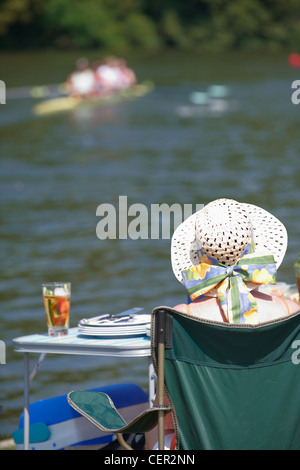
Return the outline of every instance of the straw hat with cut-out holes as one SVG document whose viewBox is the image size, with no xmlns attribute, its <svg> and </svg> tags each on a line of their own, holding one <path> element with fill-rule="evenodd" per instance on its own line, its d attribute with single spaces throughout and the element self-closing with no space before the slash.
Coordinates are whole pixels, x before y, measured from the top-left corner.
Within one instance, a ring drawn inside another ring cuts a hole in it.
<svg viewBox="0 0 300 470">
<path fill-rule="evenodd" d="M 198 247 L 207 255 L 228 266 L 235 264 L 251 239 L 251 229 L 252 227 L 255 244 L 255 253 L 266 253 L 273 254 L 277 270 L 283 260 L 287 247 L 287 232 L 283 224 L 276 218 L 265 210 L 254 205 L 239 202 L 229 199 L 218 199 L 208 204 L 202 209 L 189 217 L 176 229 L 172 238 L 171 249 L 171 256 L 172 268 L 176 278 L 182 283 L 182 271 L 195 265 L 199 264 Z"/>
</svg>

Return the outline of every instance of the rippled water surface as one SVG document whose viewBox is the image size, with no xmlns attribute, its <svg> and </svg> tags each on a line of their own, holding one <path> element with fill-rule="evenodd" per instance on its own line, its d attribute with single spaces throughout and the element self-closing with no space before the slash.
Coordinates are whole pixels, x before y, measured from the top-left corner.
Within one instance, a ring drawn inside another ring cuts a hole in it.
<svg viewBox="0 0 300 470">
<path fill-rule="evenodd" d="M 260 205 L 281 219 L 289 232 L 289 248 L 278 276 L 280 281 L 295 282 L 292 266 L 299 250 L 300 107 L 291 103 L 291 84 L 300 74 L 288 67 L 285 55 L 259 56 L 238 54 L 213 57 L 170 54 L 131 62 L 140 80 L 152 80 L 156 84 L 153 92 L 137 100 L 111 107 L 87 109 L 45 117 L 35 117 L 31 111 L 35 101 L 31 98 L 7 99 L 7 104 L 0 106 L 0 158 L 1 316 L 0 339 L 6 342 L 8 364 L 0 366 L 0 403 L 5 408 L 0 420 L 0 434 L 7 434 L 15 430 L 23 404 L 23 356 L 13 351 L 12 338 L 45 330 L 45 318 L 41 294 L 41 283 L 50 280 L 66 280 L 72 283 L 71 326 L 76 326 L 81 318 L 105 312 L 115 313 L 133 306 L 143 306 L 148 313 L 157 305 L 174 305 L 185 300 L 185 294 L 171 272 L 169 239 L 125 239 L 101 240 L 96 236 L 97 208 L 102 203 L 112 204 L 118 213 L 119 195 L 128 196 L 128 204 L 141 203 L 150 210 L 151 204 L 200 204 L 224 196 Z M 48 355 L 31 387 L 31 401 L 68 392 L 73 388 L 89 387 L 132 380 L 147 389 L 147 359 L 86 358 Z M 1 55 L 1 77 L 9 87 L 61 82 L 74 62 L 68 54 L 31 54 Z M 206 113 L 193 107 L 188 99 L 192 92 L 206 90 L 211 83 L 224 85 L 229 88 L 228 108 Z M 32 355 L 32 368 L 38 356 Z"/>
</svg>

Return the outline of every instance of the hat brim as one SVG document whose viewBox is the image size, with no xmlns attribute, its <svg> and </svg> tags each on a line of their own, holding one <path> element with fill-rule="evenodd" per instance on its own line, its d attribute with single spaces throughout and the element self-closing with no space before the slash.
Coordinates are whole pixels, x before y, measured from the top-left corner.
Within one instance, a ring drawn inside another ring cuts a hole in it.
<svg viewBox="0 0 300 470">
<path fill-rule="evenodd" d="M 266 252 L 271 253 L 274 257 L 277 270 L 281 264 L 286 252 L 288 241 L 288 236 L 285 226 L 275 217 L 265 210 L 255 205 L 244 203 L 239 203 L 242 209 L 245 210 L 251 221 L 255 240 L 256 252 Z M 178 226 L 173 235 L 171 243 L 171 260 L 173 272 L 178 281 L 182 283 L 182 271 L 191 267 L 199 263 L 197 246 L 195 238 L 195 223 L 196 215 L 204 209 L 201 209 L 201 211 L 194 213 Z"/>
</svg>

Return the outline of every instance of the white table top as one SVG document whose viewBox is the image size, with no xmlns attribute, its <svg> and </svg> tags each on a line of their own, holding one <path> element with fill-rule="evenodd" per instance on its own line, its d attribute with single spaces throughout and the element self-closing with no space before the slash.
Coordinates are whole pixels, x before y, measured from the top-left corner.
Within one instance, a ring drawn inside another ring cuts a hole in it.
<svg viewBox="0 0 300 470">
<path fill-rule="evenodd" d="M 50 353 L 84 355 L 109 356 L 132 357 L 137 357 L 150 356 L 150 337 L 146 336 L 120 337 L 111 338 L 93 337 L 78 335 L 78 328 L 70 328 L 68 335 L 62 336 L 48 336 L 48 334 L 35 334 L 16 338 L 13 340 L 15 352 Z"/>
</svg>

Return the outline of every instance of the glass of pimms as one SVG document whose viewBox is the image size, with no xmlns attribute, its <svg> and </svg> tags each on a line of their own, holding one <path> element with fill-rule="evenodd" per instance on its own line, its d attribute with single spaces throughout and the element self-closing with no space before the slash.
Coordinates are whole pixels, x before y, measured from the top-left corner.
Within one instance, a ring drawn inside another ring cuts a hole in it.
<svg viewBox="0 0 300 470">
<path fill-rule="evenodd" d="M 57 282 L 48 283 L 42 284 L 43 297 L 46 315 L 46 318 L 48 330 L 48 335 L 53 336 L 65 335 L 68 334 L 70 314 L 71 283 Z"/>
</svg>

